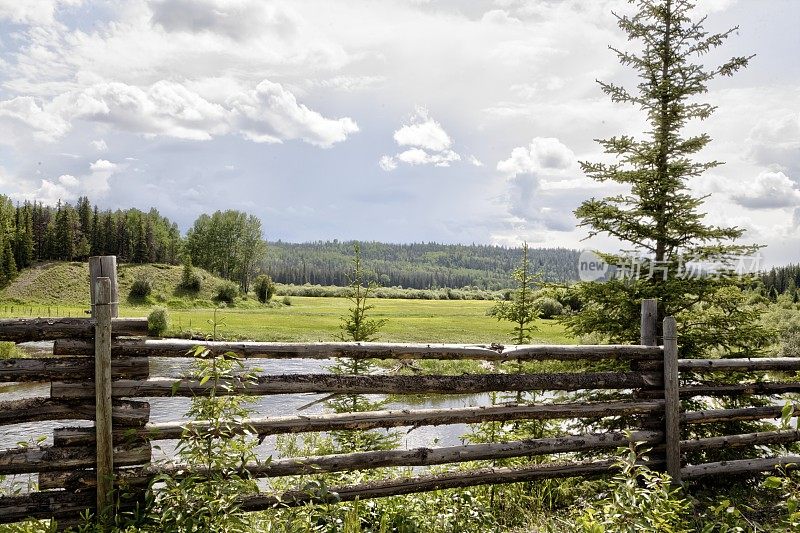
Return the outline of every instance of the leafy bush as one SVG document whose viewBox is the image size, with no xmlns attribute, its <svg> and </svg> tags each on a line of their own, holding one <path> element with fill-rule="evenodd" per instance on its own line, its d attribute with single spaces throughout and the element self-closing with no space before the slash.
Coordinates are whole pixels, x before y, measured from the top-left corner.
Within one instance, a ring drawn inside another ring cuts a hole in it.
<svg viewBox="0 0 800 533">
<path fill-rule="evenodd" d="M 290 296 L 287 295 L 283 297 L 282 302 L 285 306 L 290 306 L 292 305 L 292 301 Z"/>
<path fill-rule="evenodd" d="M 257 297 L 261 303 L 265 303 L 271 300 L 275 292 L 275 286 L 271 278 L 267 275 L 259 275 L 256 279 L 254 284 Z"/>
<path fill-rule="evenodd" d="M 557 300 L 550 297 L 541 297 L 534 300 L 534 305 L 539 311 L 540 317 L 544 319 L 551 319 L 564 313 L 564 306 Z"/>
<path fill-rule="evenodd" d="M 166 308 L 162 307 L 155 307 L 148 316 L 148 333 L 149 335 L 158 337 L 163 335 L 169 327 L 169 316 Z"/>
<path fill-rule="evenodd" d="M 576 518 L 574 531 L 587 533 L 624 532 L 646 532 L 687 533 L 692 530 L 687 523 L 686 518 L 691 508 L 691 503 L 680 494 L 680 489 L 671 488 L 671 478 L 666 474 L 655 472 L 639 462 L 647 459 L 637 454 L 637 444 L 632 441 L 627 449 L 623 448 L 615 466 L 620 470 L 609 483 L 609 493 L 606 497 L 595 502 L 587 502 L 587 506 Z"/>
<path fill-rule="evenodd" d="M 147 277 L 142 275 L 135 279 L 131 287 L 130 292 L 130 296 L 134 298 L 143 299 L 150 295 L 152 293 L 153 287 L 152 281 Z"/>
<path fill-rule="evenodd" d="M 228 281 L 219 284 L 216 291 L 216 297 L 218 301 L 229 303 L 233 303 L 235 298 L 238 296 L 239 290 L 238 286 L 235 283 Z"/>
</svg>

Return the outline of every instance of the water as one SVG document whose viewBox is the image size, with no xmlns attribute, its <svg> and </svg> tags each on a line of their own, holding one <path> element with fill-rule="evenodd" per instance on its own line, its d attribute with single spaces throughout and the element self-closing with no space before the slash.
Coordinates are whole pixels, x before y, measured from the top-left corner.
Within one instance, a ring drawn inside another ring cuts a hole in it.
<svg viewBox="0 0 800 533">
<path fill-rule="evenodd" d="M 256 397 L 251 405 L 254 417 L 324 413 L 325 409 L 322 400 L 326 395 L 320 394 L 287 394 Z M 470 429 L 464 423 L 444 426 L 393 429 L 400 435 L 400 448 L 408 448 L 457 445 L 462 443 L 462 436 Z M 0 427 L 0 450 L 16 447 L 20 441 L 31 442 L 45 436 L 44 444 L 52 444 L 53 429 L 60 427 L 92 426 L 91 422 L 69 420 L 18 424 Z M 386 405 L 387 409 L 412 408 L 416 409 L 460 407 L 486 405 L 491 403 L 488 393 L 465 395 L 443 395 L 415 396 L 406 401 L 395 398 Z M 262 374 L 285 374 L 324 373 L 332 361 L 303 359 L 284 360 L 246 359 L 245 368 L 260 368 Z M 151 407 L 150 422 L 178 422 L 187 420 L 183 415 L 189 408 L 190 398 L 146 398 Z M 150 371 L 152 377 L 173 377 L 191 374 L 191 360 L 179 358 L 151 358 Z M 0 385 L 0 400 L 10 400 L 49 395 L 49 385 L 45 383 L 10 383 Z M 21 343 L 20 348 L 34 356 L 40 357 L 52 354 L 52 342 Z M 176 441 L 160 441 L 155 443 L 160 449 L 154 450 L 154 459 L 165 459 L 173 456 Z M 258 456 L 264 458 L 275 453 L 275 437 L 268 437 L 257 449 Z M 382 396 L 373 396 L 371 400 L 382 400 Z"/>
</svg>

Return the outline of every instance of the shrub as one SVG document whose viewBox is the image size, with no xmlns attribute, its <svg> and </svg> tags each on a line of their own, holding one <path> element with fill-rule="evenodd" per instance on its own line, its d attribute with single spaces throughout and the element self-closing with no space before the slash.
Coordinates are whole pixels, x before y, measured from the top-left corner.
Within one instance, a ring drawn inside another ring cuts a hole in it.
<svg viewBox="0 0 800 533">
<path fill-rule="evenodd" d="M 563 314 L 564 308 L 562 304 L 554 298 L 548 297 L 540 297 L 535 300 L 534 304 L 539 310 L 540 317 L 546 319 L 550 319 Z"/>
<path fill-rule="evenodd" d="M 141 275 L 135 279 L 131 287 L 130 292 L 130 297 L 142 299 L 145 298 L 151 294 L 153 288 L 151 280 L 143 275 Z"/>
<path fill-rule="evenodd" d="M 166 308 L 162 307 L 155 307 L 148 316 L 148 334 L 152 336 L 162 336 L 168 328 L 169 324 L 169 316 Z"/>
<path fill-rule="evenodd" d="M 291 306 L 292 305 L 292 301 L 290 296 L 287 295 L 283 297 L 282 302 L 283 304 L 287 306 Z"/>
<path fill-rule="evenodd" d="M 218 301 L 229 303 L 233 303 L 234 299 L 238 296 L 239 291 L 238 287 L 234 282 L 226 281 L 217 286 L 217 290 L 216 297 Z"/>
<path fill-rule="evenodd" d="M 254 284 L 257 297 L 261 303 L 265 303 L 271 300 L 275 292 L 275 286 L 271 278 L 267 275 L 262 274 L 257 277 Z"/>
<path fill-rule="evenodd" d="M 628 531 L 681 533 L 690 531 L 686 519 L 692 505 L 682 496 L 679 489 L 671 488 L 671 480 L 668 475 L 654 472 L 639 462 L 647 459 L 638 454 L 636 444 L 632 441 L 627 450 L 622 451 L 617 461 L 618 474 L 613 477 L 609 484 L 610 495 L 597 501 L 590 502 L 576 518 L 574 531 L 587 533 L 604 532 L 628 532 Z"/>
</svg>

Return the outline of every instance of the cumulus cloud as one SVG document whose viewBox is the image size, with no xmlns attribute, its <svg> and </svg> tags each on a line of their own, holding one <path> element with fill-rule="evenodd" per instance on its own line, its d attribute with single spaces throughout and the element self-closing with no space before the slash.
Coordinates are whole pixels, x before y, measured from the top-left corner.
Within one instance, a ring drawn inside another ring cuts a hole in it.
<svg viewBox="0 0 800 533">
<path fill-rule="evenodd" d="M 511 177 L 515 177 L 521 174 L 533 174 L 543 170 L 560 170 L 567 169 L 575 163 L 575 156 L 572 150 L 555 138 L 535 137 L 528 147 L 517 147 L 513 149 L 509 158 L 501 161 L 497 164 L 497 170 Z"/>
<path fill-rule="evenodd" d="M 399 147 L 412 147 L 393 156 L 383 155 L 379 161 L 379 166 L 386 171 L 394 170 L 401 163 L 412 165 L 431 165 L 439 167 L 448 167 L 452 163 L 462 160 L 462 155 L 452 150 L 453 140 L 440 124 L 430 116 L 426 108 L 418 106 L 409 121 L 394 132 L 393 137 Z M 472 164 L 479 167 L 483 164 L 473 156 L 467 160 Z"/>
<path fill-rule="evenodd" d="M 285 140 L 300 139 L 314 145 L 326 148 L 338 142 L 344 141 L 350 134 L 360 131 L 357 125 L 351 118 L 329 119 L 297 102 L 295 96 L 280 84 L 264 80 L 254 90 L 234 96 L 228 102 L 234 116 L 234 121 L 245 137 L 256 142 L 281 142 Z"/>
<path fill-rule="evenodd" d="M 395 131 L 393 136 L 398 145 L 403 146 L 410 146 L 436 152 L 445 150 L 451 147 L 453 141 L 439 123 L 429 116 L 427 109 L 423 107 L 418 107 L 413 115 L 409 124 L 403 125 L 399 130 Z"/>
<path fill-rule="evenodd" d="M 20 96 L 8 100 L 0 101 L 0 142 L 7 144 L 14 144 L 23 140 L 32 138 L 36 140 L 51 141 L 63 136 L 69 129 L 69 123 L 55 113 L 41 105 L 31 96 Z"/>
<path fill-rule="evenodd" d="M 778 164 L 787 168 L 794 172 L 800 170 L 800 113 L 792 112 L 778 118 L 764 118 L 752 128 L 748 139 L 749 155 L 758 163 L 764 165 Z"/>
<path fill-rule="evenodd" d="M 766 209 L 800 207 L 800 189 L 789 177 L 782 172 L 766 171 L 759 174 L 753 183 L 744 187 L 741 191 L 730 195 L 734 202 L 744 207 L 754 209 Z"/>
<path fill-rule="evenodd" d="M 574 219 L 571 214 L 574 193 L 570 194 L 562 194 L 566 191 L 575 190 L 574 179 L 563 179 L 569 176 L 569 172 L 575 169 L 576 159 L 571 149 L 555 138 L 535 137 L 527 147 L 515 147 L 508 158 L 497 163 L 497 170 L 507 177 L 506 201 L 509 214 L 524 226 L 533 225 L 556 231 L 569 231 L 574 229 Z"/>
<path fill-rule="evenodd" d="M 143 88 L 118 82 L 98 83 L 84 89 L 61 94 L 42 107 L 31 97 L 20 97 L 0 102 L 0 124 L 7 135 L 0 140 L 9 143 L 20 140 L 23 132 L 37 139 L 52 141 L 66 134 L 75 119 L 111 125 L 117 129 L 137 133 L 148 137 L 161 136 L 192 140 L 208 140 L 220 135 L 234 133 L 256 142 L 279 142 L 298 139 L 323 148 L 342 141 L 359 129 L 351 118 L 329 119 L 299 103 L 292 93 L 279 84 L 264 80 L 252 90 L 232 95 L 222 103 L 210 101 L 181 83 L 163 80 Z M 101 151 L 105 145 L 104 141 L 94 141 L 92 146 Z"/>
</svg>

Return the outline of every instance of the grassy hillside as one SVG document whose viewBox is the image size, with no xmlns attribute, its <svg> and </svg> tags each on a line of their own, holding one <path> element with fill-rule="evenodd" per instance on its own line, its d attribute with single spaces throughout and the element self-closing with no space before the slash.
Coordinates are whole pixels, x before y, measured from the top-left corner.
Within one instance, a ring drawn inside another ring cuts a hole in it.
<svg viewBox="0 0 800 533">
<path fill-rule="evenodd" d="M 195 270 L 202 278 L 201 290 L 196 294 L 188 294 L 178 288 L 181 279 L 182 267 L 162 264 L 121 264 L 118 268 L 118 277 L 121 307 L 132 306 L 162 304 L 172 307 L 212 307 L 215 289 L 222 280 L 199 268 Z M 42 306 L 84 307 L 89 305 L 89 277 L 87 263 L 72 262 L 74 263 L 45 263 L 24 271 L 7 287 L 0 291 L 0 303 Z M 139 276 L 144 276 L 151 280 L 153 287 L 152 295 L 145 301 L 135 301 L 128 298 L 131 286 Z"/>
</svg>

